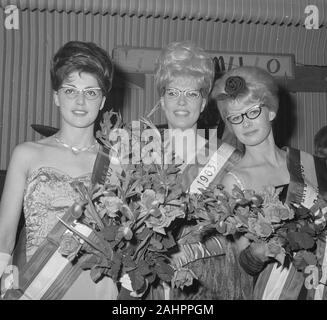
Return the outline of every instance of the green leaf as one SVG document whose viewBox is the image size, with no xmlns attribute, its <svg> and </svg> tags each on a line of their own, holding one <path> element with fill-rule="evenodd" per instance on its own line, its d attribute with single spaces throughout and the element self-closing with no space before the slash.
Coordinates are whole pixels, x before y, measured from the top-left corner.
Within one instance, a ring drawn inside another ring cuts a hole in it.
<svg viewBox="0 0 327 320">
<path fill-rule="evenodd" d="M 112 262 L 112 265 L 110 271 L 108 273 L 114 281 L 117 281 L 120 277 L 121 270 L 122 264 L 121 257 L 119 255 L 115 254 L 114 259 Z"/>
<path fill-rule="evenodd" d="M 124 204 L 121 209 L 121 213 L 129 220 L 133 220 L 131 221 L 135 220 L 135 218 L 132 211 L 131 210 L 126 204 Z"/>
<path fill-rule="evenodd" d="M 288 239 L 293 250 L 304 249 L 311 249 L 315 245 L 315 241 L 314 240 L 309 234 L 300 232 L 289 232 L 287 235 Z"/>
<path fill-rule="evenodd" d="M 311 236 L 315 236 L 315 232 L 314 227 L 310 226 L 307 222 L 300 230 L 300 232 L 309 234 Z"/>
<path fill-rule="evenodd" d="M 141 241 L 145 239 L 149 234 L 150 232 L 151 234 L 151 230 L 147 229 L 149 228 L 145 228 L 141 231 L 143 232 L 137 233 L 135 234 L 135 238 L 136 236 L 137 240 L 141 240 Z"/>
<path fill-rule="evenodd" d="M 162 241 L 163 246 L 167 249 L 169 249 L 175 246 L 176 246 L 176 242 L 170 231 L 168 232 L 167 232 L 166 236 L 163 236 Z"/>
<path fill-rule="evenodd" d="M 151 238 L 150 241 L 150 245 L 152 245 L 155 249 L 160 250 L 163 248 L 163 244 L 158 240 L 154 238 Z"/>
<path fill-rule="evenodd" d="M 184 235 L 179 239 L 178 240 L 178 244 L 196 243 L 197 242 L 201 241 L 201 239 L 202 231 L 197 229 L 198 228 L 193 228 L 192 231 Z"/>
<path fill-rule="evenodd" d="M 144 276 L 142 276 L 138 270 L 137 268 L 136 270 L 130 271 L 128 274 L 130 278 L 132 283 L 132 287 L 134 291 L 136 291 L 140 290 L 144 287 L 145 281 Z"/>
<path fill-rule="evenodd" d="M 167 263 L 160 259 L 159 258 L 155 266 L 155 269 L 159 278 L 164 281 L 169 282 L 172 278 L 174 274 L 174 269 Z"/>
<path fill-rule="evenodd" d="M 167 199 L 166 197 L 166 202 L 168 202 L 172 200 L 178 199 L 183 192 L 183 189 L 181 185 L 175 185 L 170 191 L 168 194 Z"/>
<path fill-rule="evenodd" d="M 143 276 L 149 275 L 152 272 L 149 265 L 146 261 L 142 260 L 140 260 L 138 264 L 138 265 L 137 269 L 139 273 Z"/>
<path fill-rule="evenodd" d="M 103 235 L 105 240 L 110 241 L 114 241 L 118 230 L 119 226 L 115 225 L 110 225 L 112 226 L 105 226 L 103 230 L 102 231 Z"/>
<path fill-rule="evenodd" d="M 311 252 L 304 250 L 300 250 L 300 251 L 296 253 L 293 259 L 293 263 L 296 268 L 300 271 L 301 271 L 305 270 L 306 266 L 311 265 L 316 265 L 317 263 L 317 257 Z"/>
<path fill-rule="evenodd" d="M 250 240 L 257 242 L 259 241 L 259 238 L 255 235 L 252 233 L 248 232 L 243 235 Z"/>
<path fill-rule="evenodd" d="M 146 274 L 146 278 L 149 284 L 151 284 L 156 280 L 157 276 L 157 274 L 152 272 L 150 273 L 147 275 Z"/>
<path fill-rule="evenodd" d="M 104 269 L 100 267 L 96 266 L 91 267 L 90 276 L 93 281 L 93 282 L 97 283 L 102 277 L 104 272 Z"/>
<path fill-rule="evenodd" d="M 205 220 L 210 220 L 210 218 L 209 218 L 207 210 L 206 210 L 202 208 L 196 208 L 195 211 L 195 215 L 199 218 Z"/>
<path fill-rule="evenodd" d="M 129 268 L 136 268 L 136 266 L 135 262 L 132 258 L 132 257 L 128 255 L 128 256 L 123 257 L 122 261 L 124 265 L 124 267 Z"/>
<path fill-rule="evenodd" d="M 308 265 L 316 265 L 317 263 L 317 256 L 311 252 L 307 251 L 305 251 L 303 255 L 304 258 Z"/>
</svg>

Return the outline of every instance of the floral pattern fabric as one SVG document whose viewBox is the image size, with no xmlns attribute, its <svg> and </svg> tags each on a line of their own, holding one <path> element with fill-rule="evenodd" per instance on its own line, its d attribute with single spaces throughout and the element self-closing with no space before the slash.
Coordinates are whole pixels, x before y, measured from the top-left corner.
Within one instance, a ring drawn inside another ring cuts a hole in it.
<svg viewBox="0 0 327 320">
<path fill-rule="evenodd" d="M 74 178 L 67 174 L 55 168 L 49 167 L 42 167 L 31 172 L 26 182 L 24 194 L 24 211 L 26 223 L 26 251 L 27 261 L 31 257 L 50 231 L 56 224 L 59 221 L 57 217 L 62 217 L 68 207 L 72 205 L 79 196 L 69 183 L 77 179 L 88 186 L 91 180 L 91 173 Z"/>
</svg>

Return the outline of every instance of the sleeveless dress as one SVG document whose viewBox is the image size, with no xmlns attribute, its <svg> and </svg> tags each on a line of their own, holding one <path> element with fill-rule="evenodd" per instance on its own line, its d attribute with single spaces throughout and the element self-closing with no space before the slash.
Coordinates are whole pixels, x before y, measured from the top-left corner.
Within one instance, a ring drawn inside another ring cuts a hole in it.
<svg viewBox="0 0 327 320">
<path fill-rule="evenodd" d="M 66 209 L 72 205 L 79 197 L 76 191 L 72 188 L 71 183 L 77 180 L 82 182 L 88 187 L 91 182 L 91 173 L 85 174 L 75 178 L 60 170 L 52 167 L 40 167 L 30 173 L 29 177 L 27 178 L 24 193 L 24 212 L 26 224 L 26 260 L 28 261 L 38 248 L 51 230 L 58 222 L 57 216 L 62 218 Z M 115 300 L 118 293 L 116 286 L 111 278 L 105 277 L 97 283 L 93 282 L 90 276 L 90 270 L 82 272 L 79 277 L 68 290 L 62 299 L 65 300 L 69 299 L 76 300 Z"/>
</svg>

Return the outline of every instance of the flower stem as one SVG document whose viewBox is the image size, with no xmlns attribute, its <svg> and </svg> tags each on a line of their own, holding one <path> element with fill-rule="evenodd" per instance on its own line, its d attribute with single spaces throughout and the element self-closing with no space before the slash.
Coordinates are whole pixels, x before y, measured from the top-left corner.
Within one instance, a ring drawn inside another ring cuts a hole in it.
<svg viewBox="0 0 327 320">
<path fill-rule="evenodd" d="M 134 254 L 133 256 L 133 260 L 134 260 L 134 258 L 137 263 L 140 257 L 142 255 L 138 253 L 141 251 L 142 251 L 142 249 L 148 241 L 153 234 L 153 232 L 150 232 L 144 240 L 143 238 L 143 240 L 138 247 L 138 248 Z"/>
<path fill-rule="evenodd" d="M 99 227 L 102 229 L 104 228 L 104 225 L 96 210 L 92 201 L 89 195 L 87 195 L 87 198 L 90 210 L 89 211 L 89 212 L 95 220 Z"/>
</svg>

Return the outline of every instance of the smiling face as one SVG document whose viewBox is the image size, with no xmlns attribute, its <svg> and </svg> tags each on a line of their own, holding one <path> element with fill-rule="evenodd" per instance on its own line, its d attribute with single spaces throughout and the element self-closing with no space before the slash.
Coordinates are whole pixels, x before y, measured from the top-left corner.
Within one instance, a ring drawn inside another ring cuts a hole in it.
<svg viewBox="0 0 327 320">
<path fill-rule="evenodd" d="M 197 96 L 195 92 L 181 93 L 176 97 L 172 94 L 167 89 L 172 88 L 177 89 L 181 91 L 188 90 L 193 90 L 198 91 L 201 89 L 198 84 L 198 83 L 194 77 L 181 76 L 176 78 L 172 81 L 166 86 L 166 90 L 165 94 L 161 98 L 161 104 L 162 108 L 165 113 L 167 120 L 169 128 L 174 129 L 180 129 L 185 130 L 191 128 L 196 128 L 196 124 L 200 114 L 203 110 L 207 101 L 201 95 Z"/>
<path fill-rule="evenodd" d="M 250 119 L 245 115 L 243 115 L 243 121 L 238 124 L 229 124 L 229 126 L 232 130 L 240 142 L 248 146 L 254 146 L 259 144 L 266 140 L 271 132 L 272 128 L 271 121 L 275 118 L 276 114 L 274 111 L 270 111 L 267 106 L 259 103 L 246 104 L 236 101 L 228 105 L 227 112 L 227 118 L 233 119 L 240 120 L 238 116 L 245 113 L 251 118 L 257 116 L 255 119 Z M 261 106 L 261 112 L 258 116 L 257 108 L 258 110 L 258 106 Z"/>
<path fill-rule="evenodd" d="M 82 73 L 75 71 L 70 74 L 63 82 L 60 89 L 54 93 L 54 99 L 55 103 L 60 109 L 63 123 L 67 124 L 74 127 L 83 128 L 93 125 L 98 113 L 103 107 L 105 102 L 105 98 L 99 90 L 99 85 L 97 79 L 91 74 L 82 72 Z M 76 96 L 72 95 L 73 90 L 84 90 L 84 92 L 79 91 Z M 94 87 L 94 90 L 85 91 L 86 89 L 90 89 Z"/>
</svg>

